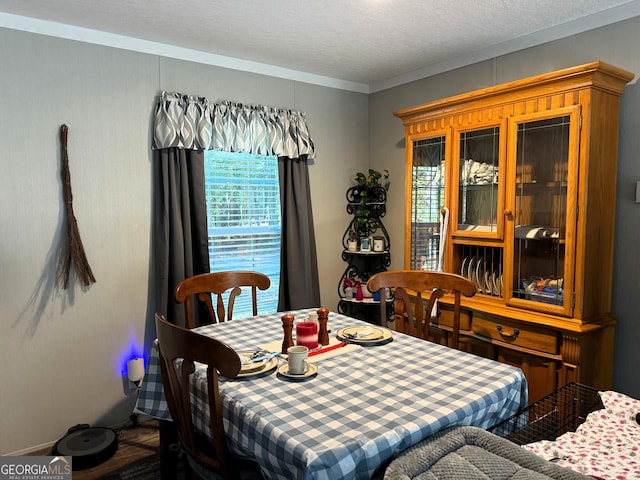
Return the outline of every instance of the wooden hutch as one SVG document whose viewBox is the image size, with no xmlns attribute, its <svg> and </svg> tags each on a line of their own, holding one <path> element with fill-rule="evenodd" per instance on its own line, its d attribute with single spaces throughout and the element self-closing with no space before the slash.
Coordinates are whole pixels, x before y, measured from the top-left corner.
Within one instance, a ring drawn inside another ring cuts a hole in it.
<svg viewBox="0 0 640 480">
<path fill-rule="evenodd" d="M 394 112 L 404 122 L 406 139 L 406 175 L 405 268 L 423 269 L 437 253 L 433 239 L 445 234 L 444 270 L 462 274 L 476 283 L 477 296 L 463 300 L 461 349 L 521 367 L 529 382 L 529 400 L 533 402 L 573 380 L 606 390 L 612 383 L 614 332 L 616 321 L 611 314 L 617 149 L 620 95 L 634 75 L 600 61 L 458 95 Z M 441 315 L 434 321 L 431 334 L 435 342 L 448 343 L 451 321 L 450 304 L 446 299 L 440 301 Z M 440 214 L 448 210 L 449 219 L 445 233 L 440 231 Z"/>
</svg>

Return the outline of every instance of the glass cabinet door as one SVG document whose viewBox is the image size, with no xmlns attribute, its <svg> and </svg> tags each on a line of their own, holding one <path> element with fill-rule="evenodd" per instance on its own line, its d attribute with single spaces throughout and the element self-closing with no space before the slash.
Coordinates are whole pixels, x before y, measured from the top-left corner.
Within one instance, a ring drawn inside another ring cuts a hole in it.
<svg viewBox="0 0 640 480">
<path fill-rule="evenodd" d="M 504 158 L 501 135 L 501 124 L 473 130 L 458 130 L 453 137 L 458 141 L 453 153 L 454 163 L 454 185 L 458 185 L 452 204 L 452 223 L 455 236 L 489 238 L 501 238 L 503 227 L 503 197 L 502 182 L 500 181 L 501 169 L 500 159 Z"/>
<path fill-rule="evenodd" d="M 512 295 L 509 303 L 550 312 L 570 314 L 572 306 L 571 292 L 573 292 L 573 259 L 572 242 L 575 232 L 575 200 L 568 197 L 576 194 L 578 129 L 578 108 L 565 109 L 566 115 L 549 118 L 539 115 L 515 118 L 510 125 L 510 134 L 516 137 L 511 143 L 511 157 L 513 164 L 511 190 L 508 195 L 512 202 L 512 241 L 505 245 L 508 257 L 512 257 L 509 287 Z"/>
<path fill-rule="evenodd" d="M 408 212 L 407 229 L 410 233 L 408 253 L 408 259 L 404 259 L 407 268 L 418 270 L 435 270 L 439 269 L 440 241 L 440 228 L 441 210 L 445 205 L 445 178 L 446 134 L 433 137 L 417 139 L 412 141 L 408 149 L 408 154 L 411 159 L 411 187 L 411 207 Z"/>
</svg>

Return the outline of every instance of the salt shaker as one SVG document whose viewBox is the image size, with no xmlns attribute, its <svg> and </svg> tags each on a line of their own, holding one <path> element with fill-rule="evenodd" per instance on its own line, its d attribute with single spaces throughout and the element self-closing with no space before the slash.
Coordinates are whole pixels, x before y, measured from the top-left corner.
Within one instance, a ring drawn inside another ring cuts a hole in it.
<svg viewBox="0 0 640 480">
<path fill-rule="evenodd" d="M 317 329 L 319 332 L 319 326 L 318 315 L 316 311 L 311 311 L 309 313 L 307 321 L 315 323 L 318 327 L 318 329 Z"/>
<path fill-rule="evenodd" d="M 284 330 L 284 337 L 282 345 L 281 353 L 286 354 L 289 347 L 294 346 L 293 335 L 294 316 L 291 314 L 286 314 L 281 317 L 283 330 Z"/>
</svg>

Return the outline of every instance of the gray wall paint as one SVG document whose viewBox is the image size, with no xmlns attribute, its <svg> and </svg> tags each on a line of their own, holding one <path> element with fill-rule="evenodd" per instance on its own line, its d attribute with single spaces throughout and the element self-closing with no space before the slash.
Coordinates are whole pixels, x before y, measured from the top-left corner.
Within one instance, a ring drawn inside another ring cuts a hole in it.
<svg viewBox="0 0 640 480">
<path fill-rule="evenodd" d="M 151 122 L 157 94 L 163 90 L 305 111 L 318 156 L 310 169 L 323 305 L 335 310 L 337 302 L 336 286 L 343 269 L 340 238 L 349 220 L 345 208 L 344 193 L 356 171 L 369 165 L 368 96 L 237 71 L 0 28 L 0 206 L 0 366 L 0 433 L 0 454 L 14 453 L 53 443 L 76 423 L 115 427 L 124 423 L 132 412 L 136 396 L 126 394 L 120 374 L 124 358 L 136 346 L 149 345 L 153 335 L 149 287 L 150 274 Z M 60 293 L 51 287 L 57 270 L 52 263 L 63 226 L 58 131 L 62 123 L 70 125 L 69 152 L 75 212 L 84 246 L 98 282 L 86 291 L 76 288 Z"/>
<path fill-rule="evenodd" d="M 371 95 L 371 163 L 374 168 L 389 168 L 393 182 L 387 214 L 387 223 L 394 248 L 391 268 L 403 268 L 403 256 L 400 252 L 404 239 L 404 193 L 403 188 L 405 155 L 402 122 L 392 115 L 392 111 L 445 97 L 542 73 L 600 60 L 632 72 L 637 76 L 623 91 L 620 122 L 616 226 L 613 295 L 613 312 L 619 322 L 615 342 L 614 389 L 640 399 L 640 381 L 637 370 L 640 359 L 638 348 L 640 336 L 640 319 L 638 313 L 638 292 L 640 288 L 640 256 L 637 252 L 640 235 L 640 204 L 635 203 L 635 186 L 640 177 L 640 162 L 637 155 L 640 150 L 640 90 L 637 83 L 640 72 L 640 60 L 636 52 L 640 44 L 640 17 L 629 20 L 439 75 Z"/>
</svg>

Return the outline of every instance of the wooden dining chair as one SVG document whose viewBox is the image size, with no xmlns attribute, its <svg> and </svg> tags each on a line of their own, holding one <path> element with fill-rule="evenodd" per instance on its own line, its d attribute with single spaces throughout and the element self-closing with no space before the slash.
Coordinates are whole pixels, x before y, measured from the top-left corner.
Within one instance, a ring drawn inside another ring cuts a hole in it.
<svg viewBox="0 0 640 480">
<path fill-rule="evenodd" d="M 241 361 L 236 351 L 223 342 L 168 322 L 162 314 L 156 313 L 155 319 L 159 350 L 159 356 L 163 388 L 169 410 L 183 451 L 191 461 L 184 459 L 186 478 L 204 479 L 202 475 L 190 463 L 195 462 L 201 469 L 219 474 L 223 479 L 237 478 L 240 471 L 244 478 L 263 478 L 256 462 L 238 459 L 230 455 L 223 423 L 222 405 L 219 393 L 219 374 L 232 379 L 241 371 Z M 195 372 L 194 361 L 206 366 L 210 427 L 213 439 L 212 441 L 196 431 L 192 419 L 191 375 Z"/>
<path fill-rule="evenodd" d="M 268 289 L 271 283 L 269 277 L 262 273 L 251 271 L 225 271 L 223 272 L 207 273 L 189 277 L 178 284 L 174 293 L 176 301 L 185 304 L 185 325 L 188 329 L 195 327 L 194 312 L 198 310 L 199 303 L 203 303 L 212 323 L 224 322 L 232 319 L 235 299 L 242 291 L 241 287 L 251 287 L 253 315 L 257 315 L 257 289 L 264 290 Z M 226 310 L 223 299 L 223 293 L 230 291 Z M 212 295 L 216 295 L 216 305 L 214 309 L 212 300 Z"/>
<path fill-rule="evenodd" d="M 396 330 L 423 339 L 428 339 L 431 316 L 436 301 L 448 293 L 454 296 L 452 347 L 458 348 L 460 325 L 460 303 L 461 295 L 472 297 L 477 292 L 474 284 L 466 278 L 456 274 L 434 271 L 412 270 L 393 270 L 374 274 L 367 283 L 367 288 L 373 292 L 388 288 L 393 289 L 395 294 L 394 309 L 396 324 Z M 380 308 L 381 324 L 386 327 L 387 315 L 386 297 L 384 291 L 380 291 Z M 410 295 L 415 295 L 415 299 L 412 303 Z"/>
</svg>

